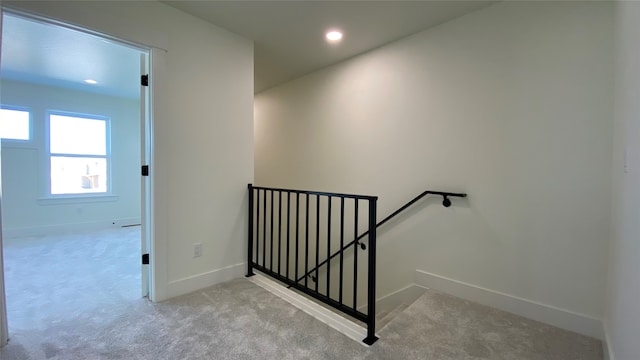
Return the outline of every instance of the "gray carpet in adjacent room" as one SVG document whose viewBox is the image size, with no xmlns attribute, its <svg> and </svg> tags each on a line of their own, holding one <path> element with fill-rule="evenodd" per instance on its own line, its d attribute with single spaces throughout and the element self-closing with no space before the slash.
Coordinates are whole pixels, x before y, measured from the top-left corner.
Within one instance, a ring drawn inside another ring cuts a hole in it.
<svg viewBox="0 0 640 360">
<path fill-rule="evenodd" d="M 109 311 L 110 307 L 133 302 L 141 297 L 141 256 L 140 227 L 126 227 L 79 233 L 13 238 L 5 238 L 3 246 L 4 253 L 5 279 L 9 325 L 11 332 L 17 334 L 23 331 L 49 328 L 52 324 L 68 318 L 74 318 L 86 313 L 98 313 L 102 311 Z"/>
<path fill-rule="evenodd" d="M 374 346 L 368 348 L 344 336 L 246 279 L 237 279 L 161 303 L 151 303 L 143 299 L 118 296 L 89 312 L 89 304 L 78 311 L 64 312 L 65 316 L 41 321 L 34 329 L 19 329 L 11 332 L 11 341 L 0 353 L 2 360 L 25 359 L 432 359 L 494 359 L 579 360 L 602 359 L 601 345 L 598 341 L 430 290 L 378 332 L 381 338 Z"/>
</svg>

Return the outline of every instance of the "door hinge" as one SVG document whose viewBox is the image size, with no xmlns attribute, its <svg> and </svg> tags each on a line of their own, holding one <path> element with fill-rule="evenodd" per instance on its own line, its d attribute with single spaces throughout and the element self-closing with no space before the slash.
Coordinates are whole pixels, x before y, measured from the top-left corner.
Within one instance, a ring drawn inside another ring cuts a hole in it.
<svg viewBox="0 0 640 360">
<path fill-rule="evenodd" d="M 142 75 L 141 78 L 141 85 L 144 86 L 148 86 L 149 82 L 149 76 L 148 74 L 146 75 Z"/>
<path fill-rule="evenodd" d="M 149 166 L 147 165 L 142 165 L 141 172 L 142 176 L 149 176 Z"/>
<path fill-rule="evenodd" d="M 147 252 L 146 254 L 142 254 L 142 265 L 148 265 L 149 263 L 149 255 Z"/>
</svg>

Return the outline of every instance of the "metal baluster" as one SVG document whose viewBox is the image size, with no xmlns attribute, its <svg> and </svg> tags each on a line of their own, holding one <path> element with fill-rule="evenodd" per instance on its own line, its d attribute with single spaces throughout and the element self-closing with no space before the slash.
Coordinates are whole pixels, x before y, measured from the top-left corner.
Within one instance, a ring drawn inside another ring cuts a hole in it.
<svg viewBox="0 0 640 360">
<path fill-rule="evenodd" d="M 286 278 L 289 279 L 290 256 L 290 196 L 291 192 L 287 192 L 287 220 L 286 224 L 287 228 L 286 239 Z"/>
<path fill-rule="evenodd" d="M 274 192 L 275 191 L 271 190 L 270 214 L 270 265 L 269 269 L 273 272 L 273 253 L 274 229 L 273 225 L 274 221 Z"/>
<path fill-rule="evenodd" d="M 305 237 L 305 274 L 309 273 L 308 272 L 308 266 L 309 234 L 309 195 L 307 192 L 306 197 L 306 216 Z M 304 282 L 305 287 L 308 287 L 308 276 L 305 276 L 305 284 Z"/>
<path fill-rule="evenodd" d="M 319 271 L 318 267 L 319 261 L 320 239 L 319 240 L 320 222 L 320 195 L 316 195 L 316 236 L 315 241 L 316 239 L 315 264 L 316 269 L 315 272 L 315 291 L 318 292 L 319 284 Z"/>
<path fill-rule="evenodd" d="M 300 198 L 299 193 L 296 193 L 296 229 L 295 244 L 296 242 L 295 251 L 295 278 L 296 282 L 298 281 L 299 277 L 298 278 L 299 258 L 299 204 Z"/>
<path fill-rule="evenodd" d="M 278 210 L 279 214 L 278 219 L 278 265 L 277 270 L 278 268 L 278 274 L 281 274 L 281 253 L 282 247 L 281 249 L 282 231 L 282 193 L 283 192 L 279 191 L 279 203 Z"/>
<path fill-rule="evenodd" d="M 358 245 L 357 242 L 354 246 L 354 271 L 353 278 L 354 276 L 353 295 L 353 309 L 357 311 L 357 286 L 358 280 L 357 276 L 358 260 Z M 354 212 L 355 210 L 354 229 L 354 238 L 358 238 L 358 199 L 355 197 Z"/>
<path fill-rule="evenodd" d="M 340 223 L 340 253 L 339 268 L 340 266 L 339 275 L 339 303 L 342 304 L 343 302 L 343 280 L 344 260 L 343 256 L 344 250 L 344 211 L 345 201 L 344 197 L 341 198 Z"/>
<path fill-rule="evenodd" d="M 327 213 L 328 211 L 327 240 L 327 259 L 331 253 L 331 208 L 332 196 L 327 196 L 328 204 L 328 208 Z M 330 267 L 330 258 L 327 264 L 327 269 L 326 292 L 326 296 L 330 298 L 330 278 L 331 274 Z"/>
<path fill-rule="evenodd" d="M 264 219 L 263 224 L 263 261 L 262 265 L 265 269 L 266 267 L 266 250 L 267 238 L 266 225 L 267 221 L 266 217 L 267 213 L 267 201 L 266 203 L 267 195 L 267 190 L 264 190 L 263 203 L 263 210 L 264 216 L 263 214 Z"/>
</svg>

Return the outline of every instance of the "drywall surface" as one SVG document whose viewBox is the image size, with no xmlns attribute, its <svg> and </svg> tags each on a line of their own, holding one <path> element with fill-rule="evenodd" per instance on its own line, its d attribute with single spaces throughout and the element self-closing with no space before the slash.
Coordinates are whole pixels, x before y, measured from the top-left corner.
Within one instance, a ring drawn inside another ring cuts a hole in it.
<svg viewBox="0 0 640 360">
<path fill-rule="evenodd" d="M 613 235 L 610 247 L 608 288 L 607 294 L 605 324 L 610 359 L 635 359 L 640 353 L 640 344 L 637 336 L 640 332 L 640 235 L 640 190 L 638 186 L 640 178 L 640 45 L 637 40 L 640 29 L 640 4 L 635 2 L 621 1 L 616 3 L 615 21 L 616 49 L 615 118 L 613 168 Z"/>
<path fill-rule="evenodd" d="M 442 207 L 438 198 L 427 199 L 379 230 L 378 257 L 379 296 L 408 285 L 415 269 L 597 319 L 602 315 L 610 221 L 613 73 L 612 4 L 589 2 L 503 2 L 256 95 L 255 104 L 255 173 L 257 185 L 379 195 L 379 220 L 426 189 L 469 193 L 468 199 L 454 199 L 451 208 Z"/>
<path fill-rule="evenodd" d="M 32 2 L 4 2 L 6 6 L 48 16 L 151 47 L 152 57 L 151 91 L 153 95 L 153 158 L 150 168 L 153 184 L 154 243 L 152 247 L 151 264 L 155 276 L 151 295 L 156 301 L 195 290 L 225 277 L 210 276 L 245 261 L 246 235 L 246 184 L 253 181 L 253 47 L 250 41 L 158 2 L 116 2 L 36 1 Z M 193 243 L 202 243 L 202 257 L 193 258 Z"/>
<path fill-rule="evenodd" d="M 54 227 L 72 230 L 80 224 L 92 223 L 96 226 L 114 224 L 118 226 L 139 223 L 140 215 L 140 178 L 139 174 L 140 156 L 140 104 L 138 100 L 106 96 L 20 82 L 3 80 L 0 101 L 5 106 L 16 106 L 27 109 L 31 113 L 32 129 L 32 139 L 28 142 L 3 141 L 3 204 L 4 212 L 3 231 L 10 233 L 28 233 L 32 231 L 45 231 Z M 46 134 L 46 117 L 49 110 L 103 116 L 109 119 L 111 138 L 111 197 L 106 202 L 101 198 L 93 200 L 88 198 L 76 199 L 49 199 L 47 168 L 48 160 Z"/>
</svg>

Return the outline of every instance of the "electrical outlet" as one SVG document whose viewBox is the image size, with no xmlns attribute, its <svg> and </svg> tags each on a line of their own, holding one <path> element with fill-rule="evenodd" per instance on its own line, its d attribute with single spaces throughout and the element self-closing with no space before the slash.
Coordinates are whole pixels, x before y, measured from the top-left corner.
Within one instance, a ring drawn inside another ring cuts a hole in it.
<svg viewBox="0 0 640 360">
<path fill-rule="evenodd" d="M 194 258 L 202 256 L 202 244 L 200 243 L 195 243 L 197 244 L 193 244 L 193 256 Z"/>
</svg>

